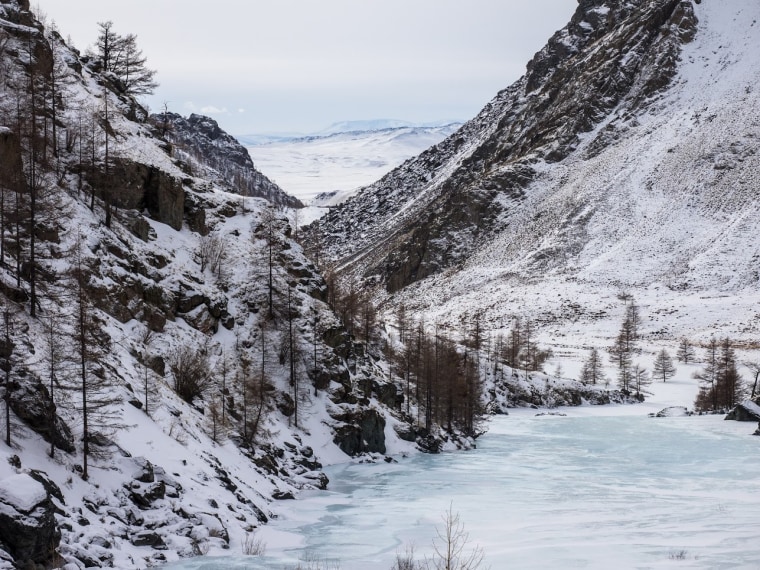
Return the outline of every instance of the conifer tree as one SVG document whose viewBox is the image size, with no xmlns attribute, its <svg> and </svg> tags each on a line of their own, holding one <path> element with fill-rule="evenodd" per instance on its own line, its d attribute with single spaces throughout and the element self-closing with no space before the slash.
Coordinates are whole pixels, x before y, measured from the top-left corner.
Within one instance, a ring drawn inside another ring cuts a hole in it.
<svg viewBox="0 0 760 570">
<path fill-rule="evenodd" d="M 659 380 L 660 378 L 664 382 L 675 375 L 676 369 L 673 364 L 672 359 L 667 350 L 663 348 L 656 356 L 653 366 L 653 376 Z"/>
<path fill-rule="evenodd" d="M 117 34 L 114 30 L 112 21 L 98 23 L 99 32 L 96 44 L 96 50 L 104 71 L 112 73 L 121 81 L 127 93 L 134 96 L 152 94 L 158 85 L 154 79 L 156 71 L 146 68 L 147 60 L 137 46 L 135 34 L 129 34 L 125 36 Z"/>
<path fill-rule="evenodd" d="M 683 363 L 688 364 L 694 361 L 695 356 L 694 349 L 691 343 L 688 339 L 684 337 L 680 340 L 676 356 L 678 361 Z"/>
<path fill-rule="evenodd" d="M 605 378 L 605 375 L 601 358 L 598 350 L 595 346 L 589 350 L 589 354 L 582 368 L 581 373 L 580 381 L 585 384 L 595 384 L 604 382 Z"/>
</svg>

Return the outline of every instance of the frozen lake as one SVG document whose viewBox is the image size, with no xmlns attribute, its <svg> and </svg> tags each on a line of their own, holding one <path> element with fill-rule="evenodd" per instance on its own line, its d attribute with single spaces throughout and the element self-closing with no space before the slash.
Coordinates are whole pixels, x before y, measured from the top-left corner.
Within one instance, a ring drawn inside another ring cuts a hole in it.
<svg viewBox="0 0 760 570">
<path fill-rule="evenodd" d="M 266 559 L 236 556 L 219 559 L 196 559 L 174 568 L 200 570 L 279 568 L 292 567 L 307 553 L 339 563 L 342 570 L 390 569 L 396 551 L 413 541 L 418 554 L 429 553 L 435 530 L 449 504 L 460 514 L 472 541 L 484 548 L 487 564 L 494 570 L 517 568 L 651 569 L 655 568 L 760 569 L 760 438 L 749 436 L 755 425 L 723 421 L 721 417 L 649 418 L 645 416 L 536 416 L 525 413 L 492 419 L 489 431 L 473 451 L 401 458 L 397 464 L 346 464 L 326 469 L 331 481 L 329 492 L 309 493 L 287 505 L 286 515 L 264 528 L 261 535 L 267 544 Z"/>
</svg>

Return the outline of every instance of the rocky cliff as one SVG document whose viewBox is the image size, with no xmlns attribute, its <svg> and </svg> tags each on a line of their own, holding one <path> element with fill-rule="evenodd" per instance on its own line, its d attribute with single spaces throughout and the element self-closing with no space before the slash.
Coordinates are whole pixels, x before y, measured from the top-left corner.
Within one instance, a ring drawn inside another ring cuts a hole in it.
<svg viewBox="0 0 760 570">
<path fill-rule="evenodd" d="M 151 118 L 160 136 L 164 137 L 174 145 L 173 151 L 182 155 L 202 171 L 195 174 L 227 188 L 232 192 L 247 196 L 261 197 L 277 205 L 294 208 L 300 208 L 304 205 L 296 198 L 287 194 L 279 187 L 254 167 L 254 163 L 245 147 L 233 137 L 221 129 L 211 117 L 193 114 L 186 118 L 174 113 L 167 112 L 153 115 Z"/>
<path fill-rule="evenodd" d="M 391 315 L 401 304 L 430 320 L 455 326 L 479 313 L 496 333 L 514 316 L 529 316 L 548 328 L 552 342 L 588 347 L 584 326 L 591 326 L 601 341 L 609 344 L 623 291 L 646 303 L 650 320 L 643 334 L 652 339 L 674 342 L 680 335 L 705 340 L 718 333 L 752 342 L 760 332 L 754 310 L 757 298 L 758 183 L 760 126 L 756 116 L 760 95 L 754 84 L 760 79 L 760 5 L 749 0 L 685 2 L 661 1 L 581 2 L 571 23 L 553 37 L 529 65 L 525 76 L 500 94 L 457 133 L 366 189 L 311 229 L 312 245 L 350 282 L 368 284 Z M 714 309 L 706 313 L 696 309 L 707 303 Z"/>
</svg>

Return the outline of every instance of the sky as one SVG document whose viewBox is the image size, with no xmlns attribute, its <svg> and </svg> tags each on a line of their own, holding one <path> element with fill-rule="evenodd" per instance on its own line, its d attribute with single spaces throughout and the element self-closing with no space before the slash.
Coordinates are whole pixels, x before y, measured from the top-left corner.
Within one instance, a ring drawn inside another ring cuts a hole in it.
<svg viewBox="0 0 760 570">
<path fill-rule="evenodd" d="M 577 4 L 577 0 L 261 0 L 31 0 L 40 12 L 83 52 L 96 41 L 98 22 L 111 20 L 118 34 L 134 33 L 150 67 L 158 71 L 159 89 L 144 101 L 153 112 L 164 108 L 186 115 L 193 112 L 211 115 L 231 134 L 306 133 L 322 130 L 335 122 L 353 120 L 394 119 L 418 123 L 472 118 L 495 94 L 523 75 L 526 63 L 571 16 Z"/>
</svg>

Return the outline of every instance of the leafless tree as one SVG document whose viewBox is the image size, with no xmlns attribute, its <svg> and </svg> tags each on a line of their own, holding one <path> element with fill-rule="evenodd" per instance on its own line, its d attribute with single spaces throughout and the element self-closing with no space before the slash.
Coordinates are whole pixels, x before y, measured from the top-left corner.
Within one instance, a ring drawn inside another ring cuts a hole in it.
<svg viewBox="0 0 760 570">
<path fill-rule="evenodd" d="M 106 434 L 118 428 L 119 413 L 115 406 L 119 401 L 113 388 L 114 384 L 103 365 L 104 355 L 110 349 L 111 341 L 96 313 L 90 298 L 90 274 L 84 254 L 84 241 L 80 235 L 73 251 L 69 277 L 73 300 L 73 332 L 72 336 L 78 371 L 75 382 L 69 386 L 79 397 L 75 406 L 80 414 L 83 432 L 83 467 L 82 478 L 87 480 L 89 476 L 88 464 L 91 453 L 91 440 L 95 433 Z"/>
<path fill-rule="evenodd" d="M 757 393 L 758 380 L 760 377 L 760 362 L 754 361 L 745 361 L 744 364 L 751 371 L 754 376 L 753 384 L 751 390 L 750 397 L 753 401 Z"/>
<path fill-rule="evenodd" d="M 470 539 L 459 514 L 453 512 L 453 506 L 450 506 L 443 516 L 443 526 L 436 529 L 437 536 L 433 543 L 435 555 L 431 559 L 426 558 L 425 565 L 428 570 L 475 570 L 481 567 L 484 559 L 484 552 L 480 546 L 469 548 Z"/>
<path fill-rule="evenodd" d="M 5 444 L 11 448 L 12 438 L 11 403 L 12 395 L 18 386 L 15 378 L 18 366 L 13 335 L 16 322 L 16 316 L 17 310 L 9 301 L 5 301 L 0 309 L 2 313 L 2 330 L 0 334 L 0 369 L 3 375 L 3 397 L 5 412 Z"/>
<path fill-rule="evenodd" d="M 397 551 L 395 560 L 391 570 L 424 570 L 423 566 L 415 557 L 415 550 L 413 545 L 407 545 L 403 553 Z"/>
<path fill-rule="evenodd" d="M 56 429 L 58 403 L 64 398 L 67 393 L 65 389 L 65 380 L 69 372 L 72 362 L 72 355 L 63 333 L 64 315 L 50 306 L 41 320 L 44 334 L 42 356 L 47 378 L 47 383 L 50 400 L 48 414 L 48 433 L 50 437 L 50 446 L 49 453 L 50 457 L 54 457 L 56 448 L 53 435 Z"/>
<path fill-rule="evenodd" d="M 275 255 L 282 242 L 282 238 L 279 233 L 278 228 L 278 218 L 275 209 L 270 205 L 261 212 L 259 228 L 256 233 L 260 233 L 265 241 L 267 256 L 268 284 L 268 313 L 270 318 L 274 318 L 274 304 L 273 300 L 274 288 L 274 275 Z"/>
<path fill-rule="evenodd" d="M 208 268 L 213 273 L 218 273 L 221 269 L 226 255 L 224 239 L 217 233 L 213 233 L 200 238 L 196 256 L 202 273 Z"/>
</svg>

